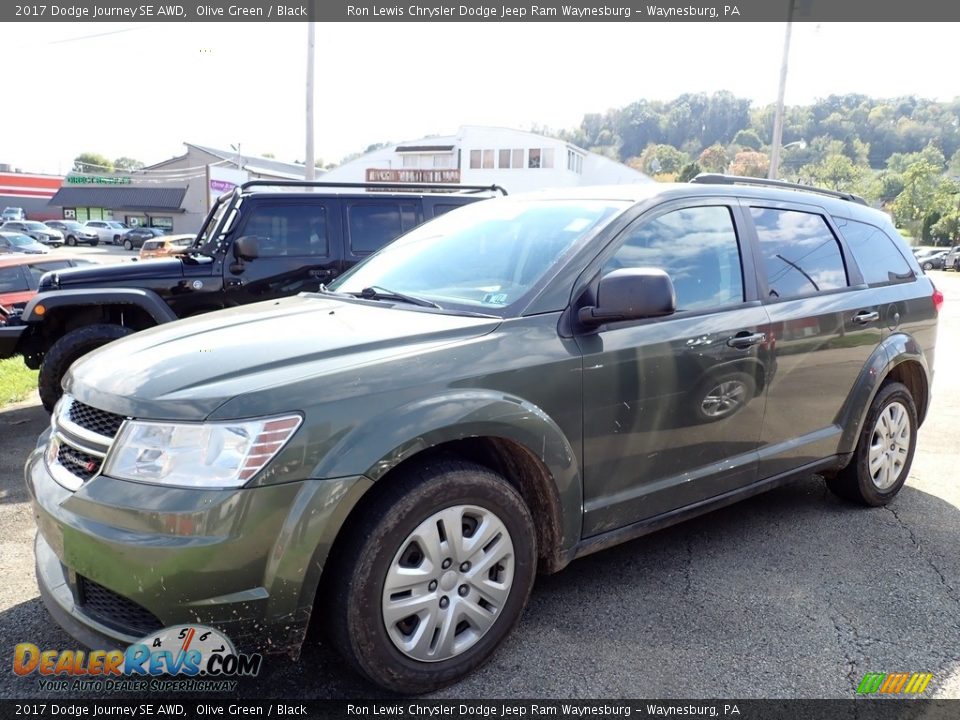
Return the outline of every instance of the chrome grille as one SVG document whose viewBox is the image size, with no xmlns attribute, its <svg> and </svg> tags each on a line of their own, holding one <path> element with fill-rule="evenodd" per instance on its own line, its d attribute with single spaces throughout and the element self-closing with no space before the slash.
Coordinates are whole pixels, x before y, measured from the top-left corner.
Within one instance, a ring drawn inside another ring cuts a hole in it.
<svg viewBox="0 0 960 720">
<path fill-rule="evenodd" d="M 125 419 L 123 416 L 93 408 L 76 400 L 72 400 L 68 412 L 69 421 L 88 431 L 111 439 L 115 437 Z"/>
<path fill-rule="evenodd" d="M 57 455 L 57 462 L 72 474 L 85 482 L 94 476 L 99 472 L 102 459 L 86 453 L 68 445 L 60 445 Z"/>
</svg>

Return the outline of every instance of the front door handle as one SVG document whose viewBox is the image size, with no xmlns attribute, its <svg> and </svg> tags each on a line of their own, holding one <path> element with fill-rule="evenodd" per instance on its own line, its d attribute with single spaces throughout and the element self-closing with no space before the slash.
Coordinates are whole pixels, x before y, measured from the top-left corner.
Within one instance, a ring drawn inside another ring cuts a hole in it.
<svg viewBox="0 0 960 720">
<path fill-rule="evenodd" d="M 878 311 L 861 311 L 853 318 L 853 322 L 858 324 L 865 325 L 878 321 L 880 319 L 880 315 Z"/>
<path fill-rule="evenodd" d="M 750 333 L 746 330 L 732 337 L 728 338 L 726 342 L 728 346 L 740 349 L 746 349 L 765 341 L 766 337 L 765 333 Z"/>
</svg>

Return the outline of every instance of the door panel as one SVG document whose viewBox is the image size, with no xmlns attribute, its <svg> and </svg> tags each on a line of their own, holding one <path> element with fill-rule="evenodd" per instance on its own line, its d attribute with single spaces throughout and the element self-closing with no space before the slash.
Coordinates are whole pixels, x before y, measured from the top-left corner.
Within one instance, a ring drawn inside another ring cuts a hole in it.
<svg viewBox="0 0 960 720">
<path fill-rule="evenodd" d="M 243 225 L 233 232 L 234 238 L 251 235 L 259 239 L 259 256 L 253 260 L 235 261 L 229 256 L 224 264 L 224 289 L 228 305 L 237 305 L 293 295 L 303 291 L 316 292 L 321 284 L 329 282 L 338 275 L 341 269 L 339 224 L 335 201 L 311 202 L 281 201 L 260 203 L 246 215 Z"/>
<path fill-rule="evenodd" d="M 860 372 L 882 338 L 881 309 L 872 293 L 864 291 L 859 271 L 848 261 L 849 255 L 825 212 L 806 206 L 752 204 L 748 211 L 757 237 L 759 280 L 763 294 L 767 297 L 775 362 L 768 389 L 759 466 L 760 478 L 789 471 L 835 454 L 841 433 L 837 418 Z"/>
<path fill-rule="evenodd" d="M 598 332 L 577 337 L 584 357 L 584 537 L 642 520 L 754 482 L 769 361 L 765 335 L 769 318 L 762 306 L 744 290 L 744 277 L 753 272 L 750 256 L 743 263 L 733 222 L 734 209 L 723 204 L 675 207 L 652 217 L 643 217 L 624 231 L 621 244 L 602 272 L 622 267 L 661 267 L 674 279 L 678 313 L 664 319 L 602 327 Z"/>
</svg>

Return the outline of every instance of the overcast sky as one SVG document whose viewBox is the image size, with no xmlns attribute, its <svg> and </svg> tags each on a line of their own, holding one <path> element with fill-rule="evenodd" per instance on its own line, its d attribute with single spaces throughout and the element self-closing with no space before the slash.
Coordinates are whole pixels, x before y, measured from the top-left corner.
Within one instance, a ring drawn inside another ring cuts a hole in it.
<svg viewBox="0 0 960 720">
<path fill-rule="evenodd" d="M 575 127 L 586 112 L 600 112 L 643 98 L 668 100 L 684 92 L 728 90 L 761 104 L 775 101 L 785 25 L 752 23 L 423 23 L 318 23 L 317 30 L 316 155 L 329 163 L 376 142 L 411 140 L 431 134 L 451 134 L 462 124 L 564 128 Z M 226 149 L 239 143 L 245 154 L 271 153 L 283 161 L 303 160 L 307 25 L 302 23 L 54 24 L 7 24 L 1 45 L 3 117 L 0 127 L 0 160 L 30 172 L 65 173 L 79 152 L 99 152 L 111 158 L 130 156 L 152 164 L 182 153 L 184 140 Z M 854 92 L 883 97 L 909 94 L 946 100 L 960 95 L 957 53 L 958 24 L 801 24 L 794 25 L 786 99 L 789 104 L 806 103 L 830 94 Z"/>
</svg>

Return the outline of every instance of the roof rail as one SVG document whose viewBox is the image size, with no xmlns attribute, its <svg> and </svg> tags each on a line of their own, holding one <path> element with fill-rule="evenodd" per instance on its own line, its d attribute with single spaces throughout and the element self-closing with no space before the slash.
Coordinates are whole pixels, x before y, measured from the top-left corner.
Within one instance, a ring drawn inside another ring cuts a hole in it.
<svg viewBox="0 0 960 720">
<path fill-rule="evenodd" d="M 356 188 L 399 191 L 436 190 L 452 191 L 469 194 L 484 192 L 498 192 L 505 196 L 509 193 L 504 188 L 495 184 L 487 186 L 473 185 L 457 185 L 434 183 L 412 183 L 408 184 L 368 182 L 369 183 L 289 180 L 260 180 L 245 181 L 239 187 L 242 191 L 252 187 L 314 187 L 337 188 Z"/>
<path fill-rule="evenodd" d="M 803 191 L 825 195 L 860 204 L 867 205 L 866 200 L 858 195 L 807 185 L 779 180 L 710 173 L 701 173 L 689 181 L 693 183 L 702 184 L 750 185 L 763 186 Z"/>
</svg>

